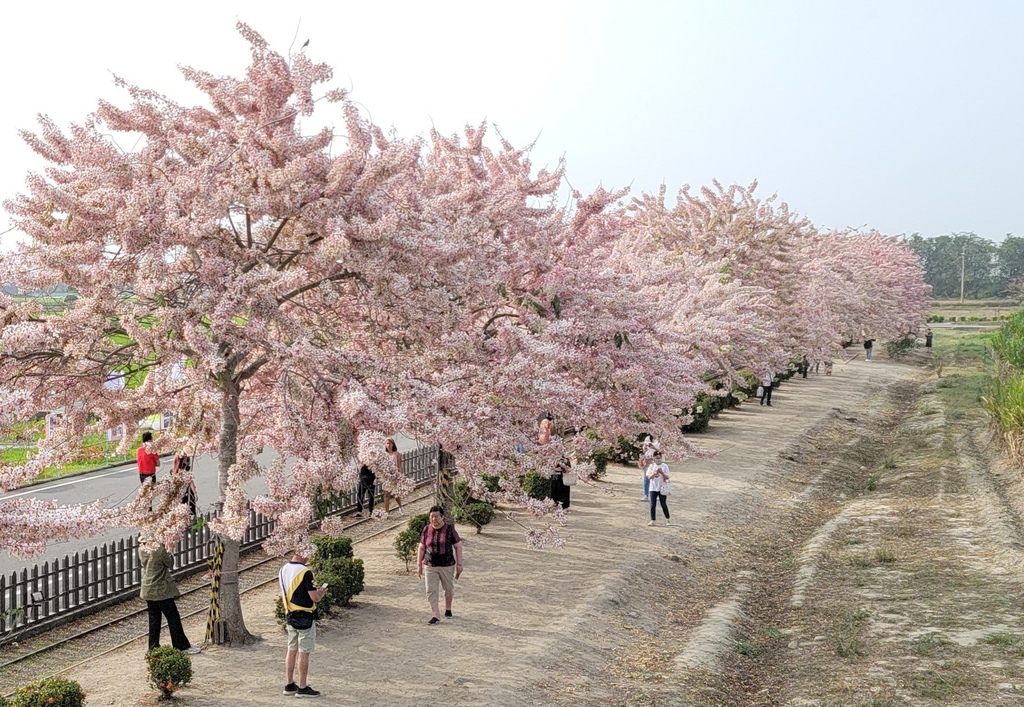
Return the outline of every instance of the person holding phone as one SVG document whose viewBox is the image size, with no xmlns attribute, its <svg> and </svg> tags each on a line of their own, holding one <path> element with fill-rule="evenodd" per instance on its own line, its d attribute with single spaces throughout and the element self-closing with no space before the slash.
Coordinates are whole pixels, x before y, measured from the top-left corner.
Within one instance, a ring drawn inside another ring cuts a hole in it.
<svg viewBox="0 0 1024 707">
<path fill-rule="evenodd" d="M 665 518 L 665 524 L 670 526 L 670 515 L 667 503 L 667 496 L 669 492 L 671 475 L 669 467 L 664 461 L 661 451 L 655 453 L 653 460 L 646 473 L 650 481 L 650 519 L 649 526 L 655 525 L 656 517 L 656 510 L 659 503 Z"/>
<path fill-rule="evenodd" d="M 317 611 L 316 603 L 322 599 L 329 586 L 325 583 L 317 587 L 312 572 L 306 565 L 308 558 L 303 550 L 296 549 L 289 562 L 282 567 L 279 574 L 279 581 L 285 612 L 285 620 L 288 639 L 286 658 L 286 685 L 282 694 L 302 698 L 319 697 L 321 693 L 307 684 L 309 656 L 315 648 Z"/>
<path fill-rule="evenodd" d="M 192 645 L 184 631 L 176 601 L 180 594 L 171 573 L 174 567 L 174 558 L 161 543 L 150 550 L 139 550 L 142 572 L 140 598 L 146 601 L 149 624 L 149 651 L 160 646 L 161 616 L 165 616 L 173 647 L 193 655 L 200 653 L 201 649 Z"/>
</svg>

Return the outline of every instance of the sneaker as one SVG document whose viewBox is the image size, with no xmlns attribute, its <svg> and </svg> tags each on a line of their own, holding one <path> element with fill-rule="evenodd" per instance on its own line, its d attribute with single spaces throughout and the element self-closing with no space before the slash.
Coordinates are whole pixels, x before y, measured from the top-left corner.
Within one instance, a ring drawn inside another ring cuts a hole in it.
<svg viewBox="0 0 1024 707">
<path fill-rule="evenodd" d="M 297 685 L 293 682 L 291 682 L 284 687 L 283 694 L 286 695 L 290 695 L 294 696 L 299 689 Z"/>
<path fill-rule="evenodd" d="M 201 653 L 202 649 L 196 646 L 192 646 L 185 650 L 190 655 L 196 655 Z"/>
<path fill-rule="evenodd" d="M 652 520 L 646 525 L 650 526 L 654 526 L 655 525 L 655 521 L 653 520 Z"/>
<path fill-rule="evenodd" d="M 406 514 L 407 513 L 403 510 L 405 509 L 401 507 L 399 509 L 399 515 L 401 516 L 405 516 Z"/>
<path fill-rule="evenodd" d="M 448 609 L 446 609 L 443 615 L 447 618 L 452 618 L 453 616 L 452 610 Z"/>
<path fill-rule="evenodd" d="M 427 625 L 433 625 L 438 623 L 440 618 L 436 617 L 432 617 L 427 623 L 429 624 Z"/>
<path fill-rule="evenodd" d="M 298 688 L 294 694 L 296 698 L 313 698 L 321 696 L 320 692 L 307 685 L 307 686 L 302 688 Z"/>
</svg>

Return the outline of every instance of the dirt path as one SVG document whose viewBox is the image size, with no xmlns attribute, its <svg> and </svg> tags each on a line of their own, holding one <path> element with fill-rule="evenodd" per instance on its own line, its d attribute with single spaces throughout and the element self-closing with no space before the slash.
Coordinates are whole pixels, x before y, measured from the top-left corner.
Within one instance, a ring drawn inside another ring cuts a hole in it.
<svg viewBox="0 0 1024 707">
<path fill-rule="evenodd" d="M 355 608 L 326 623 L 312 661 L 311 683 L 336 705 L 708 704 L 876 704 L 931 704 L 927 689 L 914 690 L 915 679 L 940 691 L 948 678 L 939 662 L 965 660 L 971 665 L 950 695 L 985 695 L 984 704 L 1013 699 L 1020 623 L 1011 603 L 1020 561 L 1009 490 L 1000 491 L 979 468 L 973 438 L 946 434 L 940 392 L 927 399 L 921 369 L 878 361 L 837 367 L 835 376 L 788 380 L 776 393 L 771 410 L 748 404 L 723 414 L 698 441 L 721 452 L 715 459 L 672 463 L 677 489 L 670 502 L 673 526 L 648 527 L 637 468 L 611 468 L 605 483 L 575 488 L 565 550 L 527 551 L 519 527 L 501 518 L 465 540 L 466 574 L 459 584 L 454 619 L 432 628 L 420 584 L 393 556 L 390 537 L 371 541 L 355 550 L 366 563 L 366 588 Z M 210 648 L 194 659 L 195 679 L 180 696 L 180 705 L 277 704 L 282 700 L 284 637 L 272 619 L 273 586 L 246 601 L 247 622 L 265 641 L 247 649 Z M 140 643 L 73 671 L 95 705 L 132 705 L 156 702 L 147 686 Z M 976 659 L 958 654 L 981 644 L 1003 666 L 975 670 Z M 929 548 L 944 548 L 949 567 L 927 556 Z M 202 636 L 201 624 L 186 624 L 190 636 Z M 936 449 L 957 462 L 934 462 Z M 920 661 L 902 661 L 908 651 Z M 925 403 L 938 411 L 923 415 Z"/>
</svg>

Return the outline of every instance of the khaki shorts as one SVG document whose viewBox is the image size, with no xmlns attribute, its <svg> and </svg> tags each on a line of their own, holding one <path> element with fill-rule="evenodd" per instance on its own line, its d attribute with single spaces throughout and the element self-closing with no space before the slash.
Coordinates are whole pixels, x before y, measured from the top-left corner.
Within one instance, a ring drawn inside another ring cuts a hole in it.
<svg viewBox="0 0 1024 707">
<path fill-rule="evenodd" d="M 444 567 L 439 567 L 425 566 L 425 583 L 428 601 L 432 603 L 438 602 L 439 596 L 439 585 L 443 586 L 446 598 L 450 598 L 454 596 L 454 579 L 455 565 Z"/>
<path fill-rule="evenodd" d="M 288 640 L 287 647 L 289 652 L 296 651 L 303 653 L 313 653 L 316 643 L 316 622 L 310 628 L 305 630 L 298 630 L 291 626 L 286 625 Z"/>
</svg>

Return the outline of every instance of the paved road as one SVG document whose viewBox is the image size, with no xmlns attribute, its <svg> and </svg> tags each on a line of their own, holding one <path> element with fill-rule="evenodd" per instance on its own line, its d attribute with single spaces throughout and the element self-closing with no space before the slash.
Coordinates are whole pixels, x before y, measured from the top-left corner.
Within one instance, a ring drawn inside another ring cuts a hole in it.
<svg viewBox="0 0 1024 707">
<path fill-rule="evenodd" d="M 135 463 L 124 466 L 65 479 L 61 479 L 0 495 L 0 501 L 20 497 L 29 497 L 44 500 L 54 500 L 62 504 L 76 504 L 102 500 L 107 507 L 118 507 L 131 501 L 138 492 L 139 480 Z M 101 535 L 57 543 L 51 543 L 43 556 L 28 561 L 0 553 L 0 574 L 8 574 L 23 567 L 61 559 L 66 555 L 89 550 L 101 544 L 132 535 L 134 531 L 118 528 L 113 528 Z M 217 498 L 217 458 L 211 455 L 203 455 L 195 460 L 193 472 L 196 482 L 200 511 L 208 510 Z M 266 492 L 266 485 L 261 477 L 247 483 L 246 489 L 250 497 Z M 396 435 L 396 444 L 401 452 L 416 448 L 416 441 L 402 435 Z M 274 453 L 267 453 L 257 458 L 265 465 L 274 459 Z M 169 457 L 163 459 L 163 469 L 158 474 L 158 478 L 169 470 L 171 461 Z"/>
</svg>

